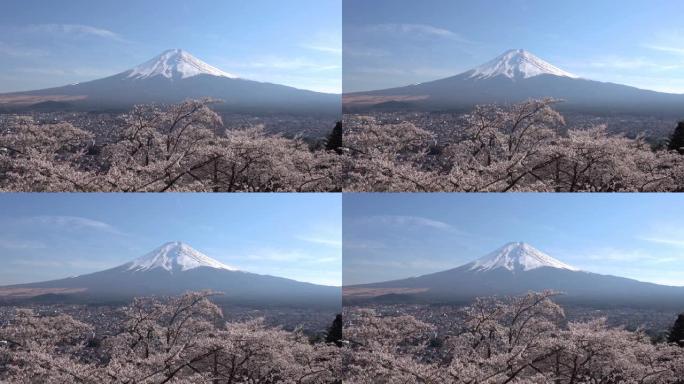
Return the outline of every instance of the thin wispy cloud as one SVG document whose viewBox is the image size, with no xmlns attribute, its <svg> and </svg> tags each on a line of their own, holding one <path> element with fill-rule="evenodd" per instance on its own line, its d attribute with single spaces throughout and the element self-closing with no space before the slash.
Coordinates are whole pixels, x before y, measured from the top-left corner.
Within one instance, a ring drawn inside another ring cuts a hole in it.
<svg viewBox="0 0 684 384">
<path fill-rule="evenodd" d="M 317 236 L 302 236 L 297 238 L 301 240 L 310 243 L 324 245 L 338 248 L 342 246 L 342 242 L 341 238 L 337 238 Z"/>
<path fill-rule="evenodd" d="M 589 251 L 584 255 L 581 256 L 587 260 L 601 261 L 620 262 L 647 261 L 658 259 L 652 255 L 639 249 L 629 249 L 607 248 L 598 249 Z"/>
<path fill-rule="evenodd" d="M 311 45 L 305 44 L 301 47 L 308 49 L 314 50 L 319 52 L 323 52 L 337 55 L 341 55 L 342 53 L 342 48 L 338 47 L 331 46 L 317 45 Z"/>
<path fill-rule="evenodd" d="M 4 249 L 15 250 L 44 249 L 48 247 L 41 241 L 29 240 L 25 240 L 10 238 L 0 238 L 0 248 Z"/>
<path fill-rule="evenodd" d="M 322 71 L 340 69 L 342 65 L 331 63 L 324 63 L 313 61 L 309 59 L 296 57 L 297 58 L 277 57 L 269 57 L 245 63 L 243 67 L 252 68 L 290 70 L 307 70 Z"/>
<path fill-rule="evenodd" d="M 280 249 L 272 249 L 267 248 L 254 251 L 245 255 L 243 259 L 250 260 L 268 261 L 291 262 L 326 262 L 340 260 L 339 257 L 332 258 L 332 256 L 323 256 L 300 250 Z"/>
<path fill-rule="evenodd" d="M 443 58 L 433 58 L 434 52 L 425 53 L 425 51 L 441 45 L 451 53 L 458 52 L 464 56 L 471 56 L 470 51 L 479 45 L 474 40 L 458 31 L 455 26 L 448 27 L 443 25 L 420 23 L 396 23 L 390 22 L 373 24 L 359 23 L 350 23 L 345 25 L 344 54 L 344 78 L 345 92 L 385 88 L 418 83 L 443 77 L 451 76 L 466 68 Z"/>
<path fill-rule="evenodd" d="M 651 36 L 648 42 L 641 44 L 642 47 L 653 51 L 679 56 L 684 56 L 684 44 L 681 42 L 684 41 L 684 29 L 675 28 L 673 29 L 666 29 L 658 31 Z"/>
<path fill-rule="evenodd" d="M 613 69 L 638 70 L 642 69 L 667 70 L 679 69 L 684 67 L 684 63 L 679 64 L 658 62 L 641 57 L 630 58 L 630 57 L 609 56 L 586 60 L 581 63 L 577 63 L 572 67 L 581 67 L 583 66 L 596 69 L 605 69 L 609 70 Z"/>
<path fill-rule="evenodd" d="M 386 50 L 377 48 L 367 47 L 358 46 L 349 44 L 344 46 L 344 56 L 347 57 L 351 56 L 362 57 L 375 58 L 389 56 L 390 52 Z"/>
<path fill-rule="evenodd" d="M 342 82 L 340 74 L 342 69 L 341 59 L 334 59 L 332 55 L 326 55 L 327 58 L 294 57 L 270 55 L 268 56 L 254 57 L 239 61 L 231 60 L 216 60 L 217 67 L 237 74 L 242 78 L 292 86 L 297 88 L 329 93 L 341 93 Z"/>
<path fill-rule="evenodd" d="M 274 246 L 249 249 L 242 251 L 225 251 L 225 249 L 207 249 L 207 254 L 220 261 L 236 267 L 240 270 L 249 272 L 289 278 L 320 284 L 337 286 L 341 285 L 341 272 L 339 266 L 342 261 L 341 251 L 317 252 L 307 249 L 290 248 Z"/>
<path fill-rule="evenodd" d="M 335 56 L 342 56 L 342 39 L 340 31 L 328 30 L 322 30 L 317 32 L 316 32 L 308 39 L 298 46 L 302 48 L 328 54 Z"/>
<path fill-rule="evenodd" d="M 288 278 L 299 281 L 331 286 L 341 286 L 342 281 L 340 272 L 329 269 L 316 269 L 311 267 L 311 265 L 301 266 L 290 264 L 280 264 L 271 266 L 266 270 L 258 264 L 253 265 L 247 265 L 245 269 L 255 271 L 253 270 L 261 269 L 261 274 Z"/>
<path fill-rule="evenodd" d="M 36 216 L 27 218 L 22 221 L 27 224 L 43 225 L 58 229 L 81 230 L 90 230 L 110 233 L 113 234 L 124 234 L 120 230 L 109 224 L 104 222 L 83 217 L 73 216 Z"/>
<path fill-rule="evenodd" d="M 680 247 L 684 248 L 684 240 L 679 240 L 675 238 L 655 237 L 641 237 L 638 239 L 653 243 L 662 244 L 671 246 Z"/>
<path fill-rule="evenodd" d="M 351 76 L 360 74 L 369 75 L 387 76 L 388 75 L 402 75 L 419 76 L 431 78 L 438 78 L 450 76 L 459 72 L 459 68 L 448 68 L 426 67 L 398 68 L 388 67 L 359 67 L 354 69 L 355 74 Z M 465 68 L 461 70 L 465 71 Z"/>
<path fill-rule="evenodd" d="M 115 68 L 110 69 L 98 67 L 99 68 L 83 67 L 59 68 L 48 68 L 26 67 L 21 68 L 17 68 L 16 72 L 24 74 L 35 75 L 60 76 L 80 76 L 96 78 L 101 77 L 105 77 L 119 70 Z"/>
<path fill-rule="evenodd" d="M 10 44 L 0 41 L 0 56 L 7 56 L 17 58 L 28 58 L 48 56 L 48 52 L 45 50 L 20 46 Z"/>
<path fill-rule="evenodd" d="M 460 34 L 445 28 L 436 27 L 431 25 L 423 24 L 399 23 L 386 23 L 382 24 L 379 24 L 367 26 L 363 28 L 366 32 L 409 36 L 423 38 L 427 37 L 432 38 L 442 38 L 457 41 L 457 42 L 470 44 L 473 42 Z"/>
<path fill-rule="evenodd" d="M 684 229 L 676 223 L 661 222 L 653 225 L 645 231 L 645 233 L 637 237 L 638 240 L 644 241 L 653 244 L 663 245 L 676 248 L 684 248 Z M 684 255 L 682 255 L 683 259 Z"/>
<path fill-rule="evenodd" d="M 86 37 L 94 37 L 122 42 L 127 41 L 122 36 L 110 30 L 89 25 L 75 24 L 35 24 L 27 26 L 24 30 L 28 32 L 55 35 L 63 35 L 81 38 Z"/>
<path fill-rule="evenodd" d="M 110 268 L 116 266 L 115 263 L 93 259 L 79 258 L 75 258 L 71 259 L 16 259 L 10 262 L 12 265 L 20 267 L 51 268 L 66 268 L 74 270 L 98 270 Z"/>
<path fill-rule="evenodd" d="M 233 71 L 232 73 L 238 73 L 240 77 L 252 80 L 268 82 L 278 84 L 288 85 L 296 88 L 309 90 L 319 92 L 337 94 L 341 93 L 341 79 L 327 76 L 325 71 L 310 71 L 307 73 L 297 73 L 291 72 L 288 74 L 279 74 L 272 70 L 265 68 L 255 68 L 250 71 L 241 71 L 237 72 Z M 342 71 L 339 68 L 334 71 Z"/>
<path fill-rule="evenodd" d="M 343 240 L 343 247 L 348 250 L 365 250 L 363 251 L 382 249 L 387 249 L 388 245 L 384 242 L 373 239 L 353 239 L 348 237 Z"/>
<path fill-rule="evenodd" d="M 359 267 L 373 267 L 392 268 L 403 269 L 411 271 L 414 271 L 418 269 L 431 269 L 437 271 L 453 268 L 459 266 L 453 262 L 437 260 L 428 257 L 424 258 L 418 257 L 411 257 L 413 258 L 402 260 L 391 260 L 385 259 L 379 260 L 363 259 L 355 260 L 352 266 Z"/>
<path fill-rule="evenodd" d="M 655 267 L 666 264 L 677 263 L 684 259 L 684 257 L 672 252 L 656 252 L 652 250 L 635 247 L 626 248 L 624 247 L 602 246 L 604 247 L 594 247 L 582 250 L 554 252 L 559 258 L 567 260 L 578 260 L 579 267 L 584 270 L 591 272 L 618 274 L 614 271 L 620 271 L 625 269 L 636 263 L 648 268 Z"/>
<path fill-rule="evenodd" d="M 450 231 L 456 230 L 457 229 L 445 222 L 428 218 L 418 216 L 396 215 L 378 215 L 376 216 L 369 216 L 358 219 L 359 221 L 365 224 L 369 224 L 374 226 L 381 225 L 386 225 L 406 227 L 424 227 L 441 230 Z"/>
<path fill-rule="evenodd" d="M 340 250 L 342 246 L 342 235 L 340 226 L 336 224 L 332 225 L 327 223 L 313 227 L 305 233 L 296 237 L 297 239 L 307 243 L 324 246 Z"/>
<path fill-rule="evenodd" d="M 652 50 L 669 53 L 679 55 L 684 55 L 684 47 L 673 46 L 653 45 L 645 45 L 644 47 Z"/>
</svg>

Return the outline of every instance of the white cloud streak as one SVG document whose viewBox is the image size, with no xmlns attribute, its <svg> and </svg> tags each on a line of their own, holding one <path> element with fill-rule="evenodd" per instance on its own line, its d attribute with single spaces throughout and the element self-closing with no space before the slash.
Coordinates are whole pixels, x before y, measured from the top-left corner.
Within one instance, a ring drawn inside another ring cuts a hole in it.
<svg viewBox="0 0 684 384">
<path fill-rule="evenodd" d="M 308 59 L 299 58 L 268 57 L 256 60 L 240 65 L 235 65 L 239 67 L 265 69 L 292 70 L 306 70 L 321 71 L 341 69 L 341 64 L 325 63 L 315 62 Z"/>
<path fill-rule="evenodd" d="M 0 248 L 6 249 L 17 250 L 40 249 L 44 249 L 48 247 L 45 244 L 39 241 L 25 240 L 14 239 L 4 238 L 0 238 Z"/>
<path fill-rule="evenodd" d="M 43 50 L 30 48 L 8 44 L 0 41 L 0 56 L 4 55 L 6 56 L 18 58 L 35 57 L 42 57 L 47 56 L 47 52 Z"/>
<path fill-rule="evenodd" d="M 645 241 L 653 243 L 661 244 L 684 248 L 684 240 L 678 240 L 677 238 L 661 237 L 639 237 L 639 239 Z"/>
<path fill-rule="evenodd" d="M 126 41 L 122 36 L 112 31 L 105 29 L 87 25 L 77 24 L 37 24 L 33 25 L 30 25 L 25 29 L 29 32 L 56 35 L 65 35 L 77 37 L 94 37 L 111 40 L 122 42 Z"/>
<path fill-rule="evenodd" d="M 422 38 L 442 38 L 468 44 L 473 44 L 470 40 L 457 33 L 447 29 L 424 24 L 396 23 L 386 23 L 367 26 L 362 29 L 366 32 L 400 35 L 405 35 Z"/>
<path fill-rule="evenodd" d="M 679 55 L 684 55 L 684 47 L 665 46 L 663 45 L 646 45 L 643 47 L 653 50 Z"/>
<path fill-rule="evenodd" d="M 320 52 L 328 53 L 336 55 L 341 55 L 343 50 L 339 47 L 328 46 L 320 45 L 308 45 L 304 44 L 306 45 L 302 45 L 302 47 L 308 49 Z"/>
<path fill-rule="evenodd" d="M 56 228 L 65 229 L 81 229 L 92 230 L 116 234 L 124 234 L 108 223 L 87 218 L 75 216 L 35 216 L 25 219 L 25 222 L 29 224 L 35 224 L 44 225 Z"/>
<path fill-rule="evenodd" d="M 664 245 L 677 248 L 684 248 L 684 231 L 679 223 L 661 222 L 654 225 L 643 234 L 637 237 L 638 240 L 644 241 L 655 244 Z"/>
<path fill-rule="evenodd" d="M 341 261 L 341 251 L 323 255 L 310 253 L 306 251 L 287 249 L 288 250 L 280 249 L 265 248 L 248 252 L 241 256 L 236 256 L 226 257 L 226 259 L 230 259 L 236 263 L 240 263 L 240 261 L 267 261 L 293 263 L 322 263 L 337 262 Z"/>
<path fill-rule="evenodd" d="M 391 225 L 396 226 L 419 227 L 425 227 L 442 230 L 455 230 L 455 228 L 449 224 L 444 222 L 423 217 L 418 216 L 396 215 L 380 215 L 376 216 L 370 216 L 359 219 L 363 223 L 374 225 Z"/>
<path fill-rule="evenodd" d="M 310 243 L 324 245 L 338 248 L 342 246 L 342 241 L 340 238 L 336 238 L 319 236 L 302 236 L 297 239 Z"/>
</svg>

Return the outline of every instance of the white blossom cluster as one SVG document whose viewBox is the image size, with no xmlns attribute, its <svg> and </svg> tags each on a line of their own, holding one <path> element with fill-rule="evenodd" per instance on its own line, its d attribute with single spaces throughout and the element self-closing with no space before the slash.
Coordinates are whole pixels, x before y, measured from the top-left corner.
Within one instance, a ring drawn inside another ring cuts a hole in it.
<svg viewBox="0 0 684 384">
<path fill-rule="evenodd" d="M 618 135 L 608 135 L 605 126 L 600 125 L 585 129 L 565 129 L 563 117 L 552 108 L 554 100 L 544 98 L 510 106 L 493 105 L 479 106 L 465 117 L 462 127 L 454 127 L 453 134 L 444 142 L 437 142 L 434 134 L 407 122 L 380 124 L 371 116 L 346 116 L 347 122 L 353 118 L 356 129 L 346 132 L 344 137 L 349 156 L 344 182 L 344 191 L 393 191 L 397 192 L 456 191 L 475 192 L 484 191 L 597 192 L 684 191 L 684 157 L 675 151 L 653 150 L 641 136 L 633 139 Z"/>
<path fill-rule="evenodd" d="M 684 376 L 684 349 L 674 344 L 655 344 L 643 333 L 607 327 L 604 319 L 582 322 L 567 322 L 561 307 L 552 301 L 553 292 L 540 292 L 505 300 L 490 298 L 479 299 L 464 310 L 465 323 L 448 331 L 448 336 L 435 343 L 435 327 L 408 315 L 381 316 L 371 309 L 355 308 L 349 310 L 344 330 L 351 347 L 343 351 L 344 383 L 427 383 L 490 384 L 521 383 L 530 384 L 631 383 L 672 384 L 681 383 Z"/>
<path fill-rule="evenodd" d="M 118 334 L 94 340 L 93 327 L 64 314 L 40 316 L 30 310 L 18 310 L 13 321 L 0 329 L 0 361 L 0 383 L 80 383 L 97 384 L 106 383 L 151 384 L 172 383 L 187 384 L 274 383 L 300 383 L 304 384 L 335 383 L 340 376 L 341 358 L 340 349 L 332 343 L 313 343 L 299 331 L 289 332 L 276 328 L 267 328 L 260 319 L 237 323 L 228 323 L 222 319 L 221 310 L 209 300 L 210 292 L 194 292 L 166 301 L 150 298 L 139 298 L 131 305 L 123 309 L 125 319 Z"/>
<path fill-rule="evenodd" d="M 138 106 L 125 116 L 123 124 L 115 129 L 113 142 L 98 147 L 93 141 L 93 134 L 64 122 L 53 124 L 37 124 L 30 117 L 19 119 L 0 134 L 0 191 L 15 191 L 132 192 L 147 191 L 154 192 L 177 191 L 212 192 L 334 191 L 341 189 L 339 156 L 335 152 L 322 150 L 314 151 L 300 138 L 289 139 L 275 135 L 266 135 L 262 126 L 223 132 L 221 118 L 208 107 L 210 100 L 186 101 L 163 110 L 154 106 Z"/>
</svg>

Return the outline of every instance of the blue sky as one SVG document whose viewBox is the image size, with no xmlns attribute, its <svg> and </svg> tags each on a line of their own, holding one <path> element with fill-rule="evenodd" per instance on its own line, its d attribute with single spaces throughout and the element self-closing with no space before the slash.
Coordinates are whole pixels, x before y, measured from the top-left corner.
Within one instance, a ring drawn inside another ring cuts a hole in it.
<svg viewBox="0 0 684 384">
<path fill-rule="evenodd" d="M 121 72 L 142 63 L 170 48 L 181 48 L 214 66 L 244 78 L 277 83 L 325 92 L 341 93 L 341 0 L 296 0 L 290 1 L 268 0 L 204 0 L 193 2 L 182 0 L 97 0 L 46 1 L 42 0 L 3 0 L 0 12 L 0 92 L 36 89 L 96 79 Z"/>
<path fill-rule="evenodd" d="M 150 251 L 168 241 L 182 241 L 213 258 L 246 271 L 329 285 L 341 285 L 341 196 L 337 194 L 193 194 L 1 194 L 0 203 L 0 285 L 47 280 L 93 272 L 121 265 Z"/>
<path fill-rule="evenodd" d="M 586 271 L 614 275 L 663 284 L 684 286 L 684 194 L 539 194 L 531 193 L 515 194 L 419 194 L 344 194 L 343 199 L 343 284 L 350 284 L 383 281 L 435 272 L 459 266 L 482 256 L 509 242 L 524 241 L 558 259 Z"/>
<path fill-rule="evenodd" d="M 680 17 L 684 12 L 684 2 L 677 0 L 607 0 L 603 1 L 589 0 L 559 1 L 537 0 L 481 0 L 475 1 L 453 0 L 345 0 L 343 4 L 343 84 L 344 92 L 386 88 L 437 79 L 461 73 L 490 60 L 506 50 L 523 48 L 565 70 L 589 79 L 614 82 L 666 92 L 684 93 L 684 28 Z"/>
</svg>

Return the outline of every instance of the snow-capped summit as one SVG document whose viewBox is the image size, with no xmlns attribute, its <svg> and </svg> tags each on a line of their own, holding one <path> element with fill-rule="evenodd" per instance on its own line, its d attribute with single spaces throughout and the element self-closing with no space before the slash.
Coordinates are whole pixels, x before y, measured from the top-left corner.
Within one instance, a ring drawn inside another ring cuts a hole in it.
<svg viewBox="0 0 684 384">
<path fill-rule="evenodd" d="M 151 252 L 136 259 L 126 265 L 129 271 L 148 271 L 160 268 L 169 271 L 185 271 L 201 267 L 207 267 L 234 271 L 238 269 L 222 263 L 205 255 L 186 244 L 178 241 L 165 243 Z"/>
<path fill-rule="evenodd" d="M 182 79 L 193 77 L 201 74 L 230 78 L 236 78 L 236 76 L 214 67 L 200 60 L 189 53 L 181 49 L 170 49 L 162 53 L 156 57 L 132 69 L 127 72 L 127 78 L 144 79 L 159 76 L 171 79 L 181 78 Z"/>
<path fill-rule="evenodd" d="M 529 78 L 545 74 L 573 78 L 578 78 L 578 76 L 565 71 L 543 60 L 529 52 L 522 49 L 513 49 L 505 52 L 494 59 L 482 65 L 471 70 L 469 78 L 482 79 L 493 78 L 499 76 L 504 76 L 511 79 Z"/>
<path fill-rule="evenodd" d="M 490 271 L 499 268 L 504 268 L 511 271 L 527 271 L 543 267 L 548 267 L 573 271 L 578 271 L 578 269 L 562 262 L 523 242 L 511 242 L 489 254 L 474 261 L 468 269 L 478 271 Z"/>
</svg>

